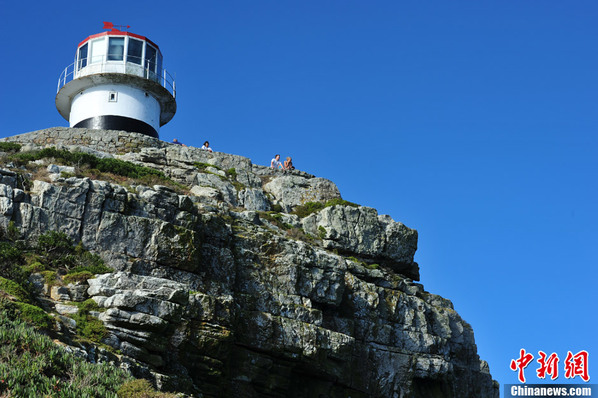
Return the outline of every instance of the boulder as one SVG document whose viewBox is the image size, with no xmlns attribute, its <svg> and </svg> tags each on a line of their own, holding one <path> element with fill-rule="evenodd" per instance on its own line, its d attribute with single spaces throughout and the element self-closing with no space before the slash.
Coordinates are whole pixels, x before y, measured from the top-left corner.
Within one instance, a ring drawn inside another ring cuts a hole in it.
<svg viewBox="0 0 598 398">
<path fill-rule="evenodd" d="M 275 203 L 280 204 L 286 213 L 291 212 L 294 207 L 310 202 L 325 202 L 332 199 L 341 198 L 340 192 L 335 184 L 329 180 L 322 178 L 308 178 L 292 174 L 287 174 L 276 176 L 264 185 L 264 191 L 272 195 Z"/>
<path fill-rule="evenodd" d="M 385 215 L 379 215 L 375 209 L 361 206 L 357 207 L 337 205 L 325 208 L 302 219 L 303 228 L 309 233 L 322 239 L 324 247 L 338 250 L 344 253 L 368 260 L 371 263 L 376 263 L 388 266 L 394 270 L 412 279 L 419 280 L 418 266 L 414 261 L 414 256 L 417 249 L 417 231 L 413 230 Z"/>
</svg>

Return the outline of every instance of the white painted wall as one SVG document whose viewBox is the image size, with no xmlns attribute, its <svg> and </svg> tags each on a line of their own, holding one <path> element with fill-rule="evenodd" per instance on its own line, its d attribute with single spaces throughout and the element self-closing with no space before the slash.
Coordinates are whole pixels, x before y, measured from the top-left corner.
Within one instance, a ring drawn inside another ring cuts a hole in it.
<svg viewBox="0 0 598 398">
<path fill-rule="evenodd" d="M 160 107 L 159 103 L 151 94 L 147 94 L 142 90 L 129 86 L 117 84 L 104 84 L 84 90 L 81 94 L 76 94 L 72 102 L 69 121 L 71 127 L 83 120 L 93 117 L 107 115 L 122 116 L 140 120 L 150 125 L 157 131 L 159 131 L 160 125 Z M 111 92 L 117 92 L 117 99 L 114 103 L 109 101 Z"/>
</svg>

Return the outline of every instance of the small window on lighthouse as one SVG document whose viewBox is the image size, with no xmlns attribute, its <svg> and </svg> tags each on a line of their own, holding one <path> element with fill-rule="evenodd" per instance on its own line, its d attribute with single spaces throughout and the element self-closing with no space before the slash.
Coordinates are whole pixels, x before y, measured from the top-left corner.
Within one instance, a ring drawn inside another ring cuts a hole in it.
<svg viewBox="0 0 598 398">
<path fill-rule="evenodd" d="M 110 93 L 109 91 L 109 102 L 117 102 L 118 96 L 117 92 L 115 92 L 111 91 Z"/>
<path fill-rule="evenodd" d="M 122 61 L 124 52 L 124 37 L 109 37 L 108 58 L 109 61 Z"/>
<path fill-rule="evenodd" d="M 142 61 L 142 57 L 143 41 L 130 38 L 129 39 L 127 55 L 127 62 L 135 63 L 141 65 Z"/>
</svg>

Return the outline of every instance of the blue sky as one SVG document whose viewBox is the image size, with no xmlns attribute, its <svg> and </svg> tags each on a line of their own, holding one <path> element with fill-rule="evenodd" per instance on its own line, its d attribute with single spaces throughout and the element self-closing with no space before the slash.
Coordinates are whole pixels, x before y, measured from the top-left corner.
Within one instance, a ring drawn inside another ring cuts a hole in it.
<svg viewBox="0 0 598 398">
<path fill-rule="evenodd" d="M 134 1 L 72 2 L 18 2 L 0 0 L 3 92 L 0 100 L 2 137 L 68 123 L 56 112 L 54 100 L 58 75 L 73 59 L 78 42 L 102 29 L 102 21 L 131 26 L 130 31 L 147 36 L 162 48 L 165 67 L 176 76 L 178 110 L 173 120 L 161 129 L 161 139 L 199 146 L 207 139 L 215 150 L 246 156 L 258 164 L 267 164 L 275 152 L 292 156 L 297 168 L 335 181 L 345 199 L 374 208 L 419 231 L 418 260 L 425 289 L 453 300 L 456 310 L 473 326 L 480 356 L 489 362 L 492 374 L 501 384 L 518 382 L 508 363 L 524 348 L 537 357 L 537 351 L 556 352 L 563 362 L 568 351 L 588 350 L 592 367 L 596 361 L 598 233 L 597 143 L 598 109 L 598 3 L 591 1 L 314 1 Z M 536 382 L 535 363 L 525 371 L 529 382 Z"/>
</svg>

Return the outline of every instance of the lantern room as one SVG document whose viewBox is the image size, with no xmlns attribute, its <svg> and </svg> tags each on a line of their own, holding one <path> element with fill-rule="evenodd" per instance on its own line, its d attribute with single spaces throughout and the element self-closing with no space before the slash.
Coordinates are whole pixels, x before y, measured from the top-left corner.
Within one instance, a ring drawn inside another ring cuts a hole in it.
<svg viewBox="0 0 598 398">
<path fill-rule="evenodd" d="M 89 36 L 78 45 L 74 62 L 65 69 L 59 79 L 56 100 L 57 109 L 62 116 L 69 121 L 70 126 L 94 129 L 110 129 L 141 133 L 158 138 L 159 128 L 171 120 L 176 111 L 176 97 L 175 81 L 163 66 L 163 58 L 159 47 L 146 37 L 117 29 L 110 23 L 105 22 L 103 27 L 111 30 Z"/>
</svg>

